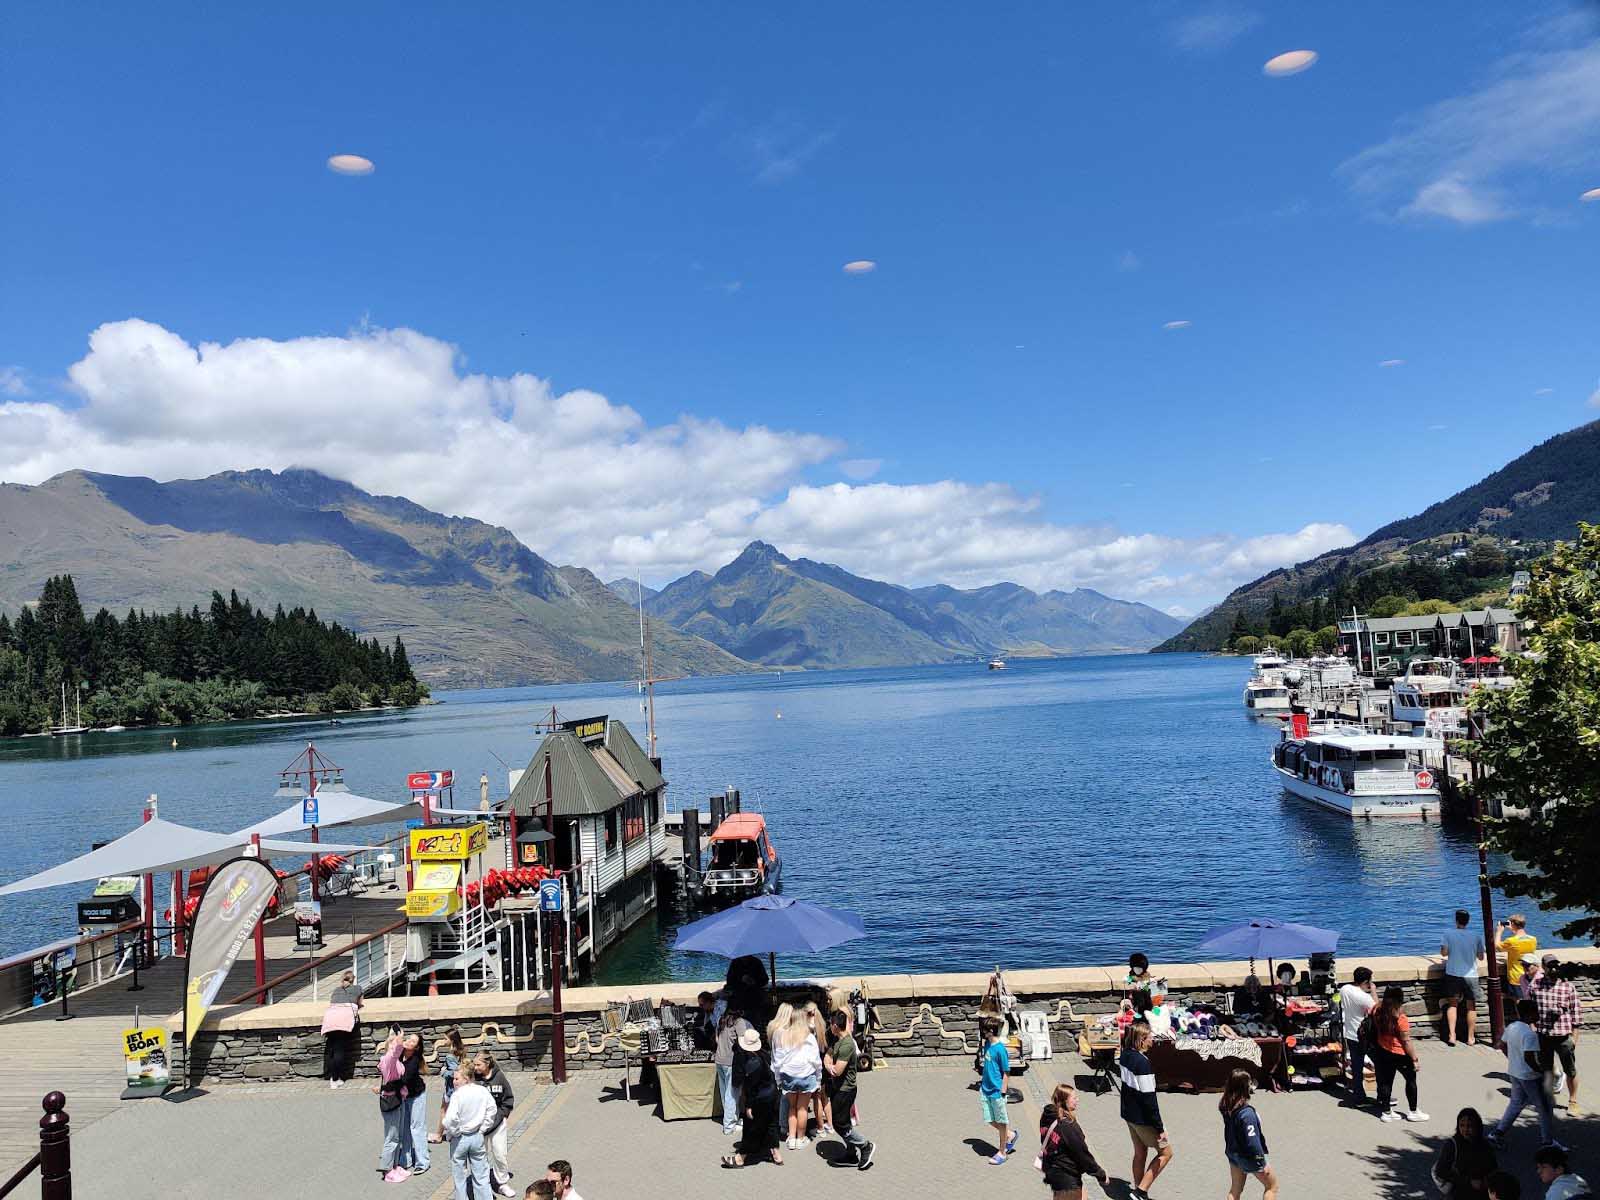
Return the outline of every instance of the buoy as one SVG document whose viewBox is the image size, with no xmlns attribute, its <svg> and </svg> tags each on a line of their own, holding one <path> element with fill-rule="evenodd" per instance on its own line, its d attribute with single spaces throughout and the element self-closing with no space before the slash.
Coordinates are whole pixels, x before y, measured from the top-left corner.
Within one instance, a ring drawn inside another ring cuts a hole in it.
<svg viewBox="0 0 1600 1200">
<path fill-rule="evenodd" d="M 171 742 L 171 748 L 178 748 L 178 741 L 176 737 L 174 737 Z"/>
<path fill-rule="evenodd" d="M 780 710 L 775 713 L 775 719 L 780 719 L 781 721 L 783 715 Z"/>
</svg>

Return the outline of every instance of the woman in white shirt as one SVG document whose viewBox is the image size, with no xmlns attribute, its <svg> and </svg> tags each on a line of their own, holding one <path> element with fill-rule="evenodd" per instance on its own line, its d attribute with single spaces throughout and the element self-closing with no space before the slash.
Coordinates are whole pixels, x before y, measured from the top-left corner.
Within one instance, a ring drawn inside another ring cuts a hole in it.
<svg viewBox="0 0 1600 1200">
<path fill-rule="evenodd" d="M 772 1068 L 787 1104 L 788 1148 L 800 1149 L 807 1145 L 806 1124 L 810 1095 L 821 1087 L 821 1050 L 803 1009 L 793 1012 L 787 1025 L 774 1031 L 772 1050 Z"/>
<path fill-rule="evenodd" d="M 474 1197 L 483 1200 L 492 1195 L 484 1132 L 494 1121 L 497 1111 L 495 1101 L 488 1089 L 476 1081 L 469 1065 L 463 1064 L 456 1072 L 454 1089 L 442 1123 L 445 1135 L 449 1142 L 455 1200 L 468 1200 L 467 1182 L 471 1178 Z"/>
</svg>

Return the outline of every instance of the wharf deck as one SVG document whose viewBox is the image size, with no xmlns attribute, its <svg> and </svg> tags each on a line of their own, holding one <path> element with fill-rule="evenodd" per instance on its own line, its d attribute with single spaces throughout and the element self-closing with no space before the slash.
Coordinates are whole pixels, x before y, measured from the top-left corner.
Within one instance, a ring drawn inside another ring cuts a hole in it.
<svg viewBox="0 0 1600 1200">
<path fill-rule="evenodd" d="M 41 1096 L 55 1089 L 67 1094 L 73 1129 L 81 1129 L 118 1109 L 124 1081 L 120 1031 L 135 1025 L 165 1025 L 169 1017 L 181 1010 L 186 960 L 169 956 L 139 973 L 140 991 L 130 991 L 132 975 L 124 975 L 68 995 L 69 1020 L 59 1021 L 60 1004 L 53 1003 L 0 1019 L 0 1057 L 10 1064 L 10 1086 L 0 1091 L 0 1178 L 37 1151 Z M 269 982 L 307 964 L 316 954 L 336 956 L 273 992 L 274 1003 L 326 997 L 339 973 L 350 964 L 350 956 L 335 954 L 342 947 L 403 917 L 404 884 L 367 890 L 366 894 L 323 901 L 325 948 L 314 953 L 296 947 L 293 917 L 286 914 L 267 924 L 265 940 L 266 977 Z M 252 952 L 248 944 L 218 997 L 221 1004 L 254 987 Z M 403 958 L 403 932 L 390 950 L 396 964 Z"/>
</svg>

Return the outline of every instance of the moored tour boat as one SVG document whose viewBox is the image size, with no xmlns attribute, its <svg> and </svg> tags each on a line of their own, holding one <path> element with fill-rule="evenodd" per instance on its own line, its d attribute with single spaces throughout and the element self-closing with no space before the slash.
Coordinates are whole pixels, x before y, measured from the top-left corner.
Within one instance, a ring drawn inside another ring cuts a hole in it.
<svg viewBox="0 0 1600 1200">
<path fill-rule="evenodd" d="M 1443 744 L 1432 739 L 1374 734 L 1356 727 L 1343 727 L 1311 734 L 1300 717 L 1273 750 L 1272 761 L 1287 791 L 1321 806 L 1354 817 L 1437 817 L 1440 810 L 1440 790 L 1435 772 L 1428 764 L 1429 752 L 1442 756 Z"/>
<path fill-rule="evenodd" d="M 996 657 L 988 661 L 988 669 L 992 671 L 1007 670 L 1007 665 L 1004 659 Z"/>
<path fill-rule="evenodd" d="M 1291 707 L 1290 688 L 1281 679 L 1252 678 L 1245 685 L 1243 696 L 1245 708 L 1253 711 L 1286 712 Z"/>
<path fill-rule="evenodd" d="M 730 904 L 756 896 L 774 894 L 781 889 L 781 860 L 767 830 L 764 817 L 757 813 L 739 812 L 726 817 L 709 838 L 710 859 L 701 883 L 701 895 L 706 902 L 714 904 Z"/>
</svg>

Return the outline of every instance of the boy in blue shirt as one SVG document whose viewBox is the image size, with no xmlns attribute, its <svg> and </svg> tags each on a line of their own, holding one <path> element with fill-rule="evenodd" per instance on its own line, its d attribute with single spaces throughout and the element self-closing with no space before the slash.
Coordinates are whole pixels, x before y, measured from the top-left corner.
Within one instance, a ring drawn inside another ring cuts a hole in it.
<svg viewBox="0 0 1600 1200">
<path fill-rule="evenodd" d="M 985 1017 L 979 1026 L 985 1041 L 981 1059 L 980 1091 L 984 1120 L 997 1130 L 999 1149 L 989 1161 L 994 1165 L 1003 1165 L 1016 1146 L 1016 1134 L 1011 1130 L 1007 1109 L 1007 1081 L 1010 1069 L 1009 1054 L 1001 1034 L 1002 1024 L 996 1017 Z"/>
</svg>

